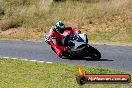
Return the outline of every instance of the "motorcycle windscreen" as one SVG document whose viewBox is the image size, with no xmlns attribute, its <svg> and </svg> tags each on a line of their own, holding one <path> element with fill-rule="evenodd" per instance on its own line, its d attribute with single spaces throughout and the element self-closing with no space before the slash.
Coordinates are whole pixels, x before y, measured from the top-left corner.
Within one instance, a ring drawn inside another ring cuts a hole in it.
<svg viewBox="0 0 132 88">
<path fill-rule="evenodd" d="M 78 35 L 83 39 L 85 43 L 88 43 L 88 39 L 86 33 L 83 33 Z"/>
<path fill-rule="evenodd" d="M 76 49 L 80 46 L 86 43 L 82 42 L 74 42 L 74 41 L 72 42 L 76 45 L 72 48 Z"/>
<path fill-rule="evenodd" d="M 75 49 L 79 46 L 83 44 L 85 44 L 85 43 L 84 39 L 81 38 L 79 34 L 75 33 L 71 34 L 66 36 L 64 42 L 65 40 L 64 44 L 68 43 L 66 44 L 70 43 L 74 43 L 73 49 Z"/>
</svg>

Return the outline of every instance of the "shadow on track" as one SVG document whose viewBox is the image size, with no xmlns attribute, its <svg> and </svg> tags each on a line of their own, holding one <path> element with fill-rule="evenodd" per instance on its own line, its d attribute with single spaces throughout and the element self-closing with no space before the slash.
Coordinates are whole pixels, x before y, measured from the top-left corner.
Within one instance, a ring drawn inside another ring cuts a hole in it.
<svg viewBox="0 0 132 88">
<path fill-rule="evenodd" d="M 93 61 L 113 61 L 115 60 L 105 59 L 95 60 L 91 58 L 63 58 L 63 59 L 76 60 L 80 60 Z"/>
</svg>

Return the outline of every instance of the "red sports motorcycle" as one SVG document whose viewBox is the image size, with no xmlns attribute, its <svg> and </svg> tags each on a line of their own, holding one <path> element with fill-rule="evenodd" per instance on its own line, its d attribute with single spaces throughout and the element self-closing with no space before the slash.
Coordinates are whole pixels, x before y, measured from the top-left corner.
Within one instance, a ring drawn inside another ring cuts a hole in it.
<svg viewBox="0 0 132 88">
<path fill-rule="evenodd" d="M 84 33 L 79 33 L 76 31 L 70 30 L 66 30 L 62 35 L 64 36 L 61 41 L 64 46 L 67 47 L 67 46 L 71 48 L 67 51 L 63 53 L 64 57 L 79 57 L 81 58 L 90 57 L 95 60 L 100 60 L 101 56 L 101 53 L 96 49 L 90 45 L 88 43 L 88 39 L 86 34 Z M 48 37 L 49 37 L 47 33 L 45 36 L 44 34 L 45 42 L 49 44 L 51 44 L 48 42 L 50 42 Z M 52 50 L 55 52 L 54 48 L 51 46 Z"/>
</svg>

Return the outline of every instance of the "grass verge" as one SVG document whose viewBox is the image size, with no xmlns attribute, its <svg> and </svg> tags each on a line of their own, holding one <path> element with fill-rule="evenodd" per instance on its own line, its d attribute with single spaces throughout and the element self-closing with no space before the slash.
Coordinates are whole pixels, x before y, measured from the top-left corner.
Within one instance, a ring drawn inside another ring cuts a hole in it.
<svg viewBox="0 0 132 88">
<path fill-rule="evenodd" d="M 131 82 L 130 84 L 88 84 L 81 86 L 80 86 L 76 83 L 76 79 L 75 77 L 78 67 L 77 65 L 61 64 L 56 63 L 52 64 L 41 63 L 35 62 L 24 61 L 20 60 L 4 59 L 1 58 L 0 61 L 0 88 L 81 88 L 107 88 L 129 88 L 132 86 Z M 84 70 L 85 69 L 87 73 L 108 74 L 112 73 L 113 74 L 119 73 L 124 73 L 126 72 L 122 72 L 113 70 L 103 69 L 104 68 L 99 68 L 84 66 Z M 90 71 L 92 72 L 89 72 Z"/>
</svg>

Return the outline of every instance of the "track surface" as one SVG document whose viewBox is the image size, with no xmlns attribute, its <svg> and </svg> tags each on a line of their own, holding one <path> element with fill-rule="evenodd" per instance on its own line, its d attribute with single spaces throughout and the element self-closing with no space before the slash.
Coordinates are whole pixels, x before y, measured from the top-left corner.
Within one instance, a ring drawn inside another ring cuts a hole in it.
<svg viewBox="0 0 132 88">
<path fill-rule="evenodd" d="M 39 60 L 51 62 L 56 63 L 61 63 L 76 64 L 90 66 L 99 67 L 108 68 L 112 69 L 125 71 L 132 72 L 132 46 L 126 46 L 108 45 L 92 45 L 96 48 L 101 52 L 102 56 L 101 60 L 99 61 L 89 60 L 91 59 L 86 60 L 82 60 L 74 59 L 75 60 L 63 59 L 59 58 L 51 49 L 49 45 L 43 42 L 39 42 L 21 41 L 13 41 L 1 40 L 0 43 L 0 56 L 3 57 L 9 57 L 24 58 L 34 60 Z"/>
</svg>

